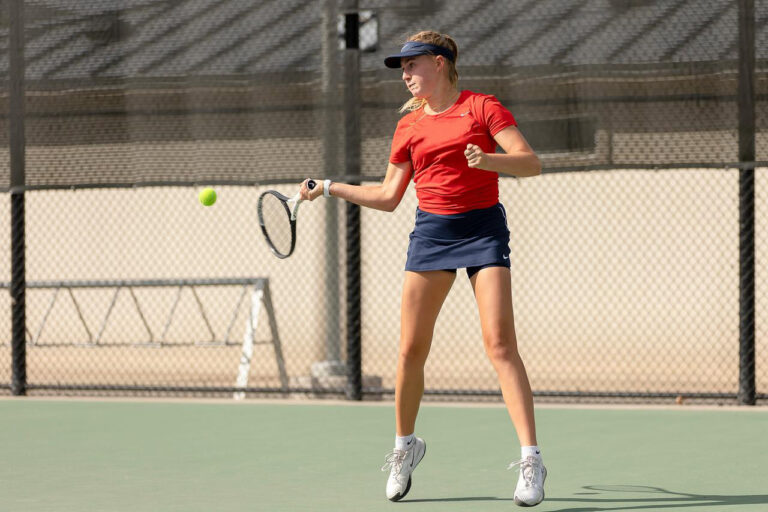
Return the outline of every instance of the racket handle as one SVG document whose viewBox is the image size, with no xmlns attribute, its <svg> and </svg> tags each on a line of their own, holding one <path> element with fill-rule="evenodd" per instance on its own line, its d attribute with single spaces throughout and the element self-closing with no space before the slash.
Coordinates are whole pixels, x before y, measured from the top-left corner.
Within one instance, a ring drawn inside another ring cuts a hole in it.
<svg viewBox="0 0 768 512">
<path fill-rule="evenodd" d="M 311 190 L 315 188 L 316 184 L 316 183 L 314 180 L 310 179 L 307 183 L 307 187 Z"/>
</svg>

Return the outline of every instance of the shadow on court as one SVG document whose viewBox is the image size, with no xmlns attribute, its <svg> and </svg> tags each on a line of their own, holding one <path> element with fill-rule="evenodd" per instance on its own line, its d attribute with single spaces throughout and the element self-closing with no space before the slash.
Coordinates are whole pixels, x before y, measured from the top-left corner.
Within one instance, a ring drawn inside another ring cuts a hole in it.
<svg viewBox="0 0 768 512">
<path fill-rule="evenodd" d="M 585 497 L 563 498 L 549 497 L 545 500 L 545 504 L 554 504 L 558 502 L 569 503 L 580 503 L 584 505 L 551 510 L 551 512 L 594 512 L 628 510 L 645 510 L 695 507 L 699 509 L 718 506 L 759 505 L 768 504 L 768 494 L 756 495 L 704 495 L 676 492 L 656 487 L 644 486 L 610 486 L 594 485 L 582 487 L 587 491 L 574 494 Z M 505 501 L 514 501 L 513 498 L 504 498 L 489 496 L 468 497 L 407 499 L 399 503 L 464 502 Z M 635 498 L 625 496 L 639 493 L 646 494 L 653 494 L 653 496 Z M 621 493 L 621 497 L 610 497 L 607 493 Z"/>
<path fill-rule="evenodd" d="M 552 510 L 552 512 L 577 512 L 635 510 L 646 510 L 694 507 L 698 510 L 708 507 L 717 507 L 747 505 L 768 505 L 768 494 L 752 495 L 708 495 L 676 492 L 657 487 L 645 486 L 614 486 L 593 485 L 582 487 L 587 491 L 574 494 L 586 497 L 560 498 L 546 498 L 545 503 L 561 502 L 568 503 L 583 503 L 585 506 L 570 507 Z M 636 494 L 651 494 L 646 497 L 628 497 Z M 610 497 L 609 493 L 619 493 L 623 496 Z"/>
</svg>

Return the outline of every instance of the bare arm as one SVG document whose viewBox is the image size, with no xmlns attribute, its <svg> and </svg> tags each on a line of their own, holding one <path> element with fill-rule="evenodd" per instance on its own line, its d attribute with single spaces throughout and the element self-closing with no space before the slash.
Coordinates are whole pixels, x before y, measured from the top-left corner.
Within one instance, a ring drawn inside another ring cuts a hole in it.
<svg viewBox="0 0 768 512">
<path fill-rule="evenodd" d="M 331 184 L 330 193 L 331 195 L 362 206 L 390 212 L 394 210 L 400 203 L 410 180 L 412 169 L 411 162 L 397 164 L 389 163 L 385 177 L 382 183 L 377 185 L 354 185 L 335 182 Z M 306 186 L 306 180 L 301 187 L 301 198 L 307 200 L 313 200 L 323 194 L 323 182 L 318 180 L 315 188 L 310 191 Z"/>
<path fill-rule="evenodd" d="M 469 167 L 476 168 L 521 177 L 535 176 L 541 173 L 541 162 L 518 129 L 514 126 L 509 126 L 496 134 L 494 138 L 505 153 L 501 154 L 496 153 L 490 154 L 484 152 L 476 145 L 468 144 L 465 153 Z"/>
</svg>

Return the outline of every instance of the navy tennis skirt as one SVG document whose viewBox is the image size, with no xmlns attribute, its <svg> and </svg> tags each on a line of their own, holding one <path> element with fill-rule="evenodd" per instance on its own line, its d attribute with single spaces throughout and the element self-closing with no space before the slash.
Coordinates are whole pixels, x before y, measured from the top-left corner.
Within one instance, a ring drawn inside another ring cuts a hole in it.
<svg viewBox="0 0 768 512">
<path fill-rule="evenodd" d="M 497 266 L 510 268 L 509 249 L 510 233 L 507 226 L 505 209 L 500 202 L 490 208 L 478 209 L 457 214 L 443 215 L 425 212 L 417 208 L 415 226 L 410 238 L 405 271 L 455 270 L 461 268 L 467 268 L 467 272 L 470 277 L 482 268 Z"/>
</svg>

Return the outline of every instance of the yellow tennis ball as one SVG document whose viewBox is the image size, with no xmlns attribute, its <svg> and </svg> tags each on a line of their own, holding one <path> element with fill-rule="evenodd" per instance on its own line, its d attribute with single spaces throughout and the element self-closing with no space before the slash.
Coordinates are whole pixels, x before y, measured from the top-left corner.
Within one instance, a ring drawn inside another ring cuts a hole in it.
<svg viewBox="0 0 768 512">
<path fill-rule="evenodd" d="M 206 206 L 210 206 L 214 204 L 217 199 L 217 195 L 214 189 L 210 188 L 205 188 L 199 192 L 198 196 L 200 203 Z"/>
</svg>

